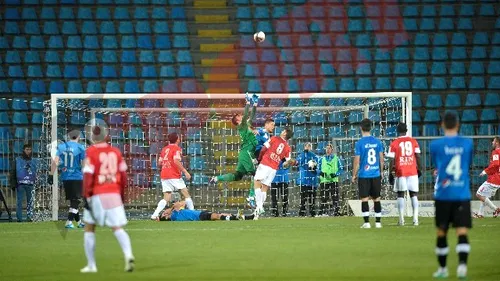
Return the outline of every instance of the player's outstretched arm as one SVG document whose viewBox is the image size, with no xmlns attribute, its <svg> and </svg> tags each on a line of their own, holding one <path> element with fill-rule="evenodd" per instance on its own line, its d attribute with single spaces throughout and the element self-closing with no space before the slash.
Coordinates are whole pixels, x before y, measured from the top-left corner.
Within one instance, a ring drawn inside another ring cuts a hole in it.
<svg viewBox="0 0 500 281">
<path fill-rule="evenodd" d="M 490 175 L 494 174 L 498 172 L 500 167 L 500 155 L 496 154 L 493 154 L 491 159 L 490 163 L 487 168 L 485 168 L 482 174 L 484 173 L 486 175 Z"/>
</svg>

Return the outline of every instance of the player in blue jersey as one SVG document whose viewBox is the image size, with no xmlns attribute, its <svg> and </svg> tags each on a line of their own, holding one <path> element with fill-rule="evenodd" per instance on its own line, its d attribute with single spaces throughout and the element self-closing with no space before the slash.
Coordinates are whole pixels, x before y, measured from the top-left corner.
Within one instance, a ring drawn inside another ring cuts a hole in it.
<svg viewBox="0 0 500 281">
<path fill-rule="evenodd" d="M 181 201 L 173 204 L 172 207 L 168 208 L 162 212 L 158 219 L 160 221 L 199 221 L 232 220 L 253 220 L 254 215 L 244 216 L 240 210 L 236 216 L 235 215 L 224 213 L 214 213 L 206 211 L 185 209 L 185 201 Z"/>
<path fill-rule="evenodd" d="M 446 261 L 449 250 L 447 242 L 447 234 L 450 223 L 456 229 L 456 233 L 458 237 L 458 243 L 456 247 L 456 251 L 459 257 L 459 264 L 457 268 L 457 278 L 465 278 L 467 274 L 467 259 L 470 251 L 470 247 L 467 234 L 472 225 L 470 201 L 471 199 L 469 169 L 472 163 L 473 155 L 473 142 L 471 139 L 458 136 L 459 126 L 458 116 L 452 112 L 446 112 L 443 118 L 442 125 L 445 137 L 432 141 L 430 145 L 430 154 L 432 162 L 437 172 L 434 197 L 435 201 L 435 221 L 437 229 L 437 243 L 435 252 L 438 258 L 439 266 L 438 270 L 432 275 L 436 278 L 444 278 L 448 277 L 448 271 L 446 265 Z"/>
<path fill-rule="evenodd" d="M 271 134 L 274 132 L 275 124 L 274 120 L 269 118 L 265 120 L 264 127 L 259 128 L 255 130 L 253 130 L 254 135 L 255 135 L 257 140 L 257 144 L 255 152 L 255 159 L 258 159 L 262 148 L 267 141 L 271 138 Z M 255 192 L 253 186 L 250 189 L 249 195 L 246 200 L 247 200 L 249 207 L 254 208 L 255 208 L 256 204 L 255 197 Z M 252 183 L 253 185 L 253 180 Z"/>
<path fill-rule="evenodd" d="M 361 203 L 362 215 L 364 219 L 364 222 L 361 228 L 370 228 L 371 226 L 369 222 L 369 208 L 368 201 L 370 197 L 373 200 L 376 220 L 375 227 L 377 228 L 381 228 L 381 204 L 380 200 L 381 184 L 384 162 L 384 148 L 382 142 L 370 134 L 372 123 L 371 119 L 363 119 L 360 123 L 362 137 L 355 145 L 355 155 L 353 169 L 352 180 L 353 184 L 358 183 L 359 196 L 362 202 Z"/>
<path fill-rule="evenodd" d="M 83 182 L 82 163 L 85 158 L 85 147 L 79 143 L 80 131 L 76 130 L 68 134 L 69 141 L 65 141 L 64 143 L 58 145 L 55 159 L 52 161 L 51 172 L 49 178 L 50 185 L 52 181 L 52 176 L 56 169 L 59 168 L 61 175 L 62 184 L 65 191 L 66 199 L 70 201 L 68 217 L 65 227 L 70 229 L 74 229 L 73 220 L 75 220 L 78 224 L 79 229 L 85 226 L 80 219 L 79 211 L 78 209 L 81 201 L 82 195 Z"/>
</svg>

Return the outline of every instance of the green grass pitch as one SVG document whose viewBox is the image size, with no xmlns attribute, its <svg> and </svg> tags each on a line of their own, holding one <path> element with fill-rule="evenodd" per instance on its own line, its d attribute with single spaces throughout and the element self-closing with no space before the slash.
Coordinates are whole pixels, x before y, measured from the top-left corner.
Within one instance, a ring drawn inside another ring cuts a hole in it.
<svg viewBox="0 0 500 281">
<path fill-rule="evenodd" d="M 258 221 L 172 222 L 132 221 L 126 228 L 131 236 L 136 262 L 136 271 L 129 273 L 123 272 L 123 258 L 118 243 L 109 229 L 101 228 L 97 230 L 96 257 L 99 272 L 91 277 L 78 272 L 86 263 L 83 248 L 83 233 L 81 229 L 70 230 L 64 239 L 54 222 L 26 224 L 6 223 L 0 224 L 0 249 L 2 264 L 0 268 L 0 280 L 6 281 L 25 280 L 222 280 L 368 280 L 373 281 L 432 280 L 431 276 L 438 266 L 434 253 L 435 243 L 435 233 L 432 219 L 422 219 L 420 226 L 397 227 L 395 218 L 385 218 L 383 229 L 360 229 L 362 218 L 345 217 L 341 218 L 306 218 L 262 219 Z M 499 245 L 500 219 L 487 218 L 482 220 L 475 220 L 470 236 L 472 250 L 469 260 L 469 281 L 500 280 Z M 449 280 L 456 280 L 455 273 L 458 258 L 455 252 L 456 237 L 452 231 L 449 236 L 450 254 L 448 258 L 450 274 Z"/>
</svg>

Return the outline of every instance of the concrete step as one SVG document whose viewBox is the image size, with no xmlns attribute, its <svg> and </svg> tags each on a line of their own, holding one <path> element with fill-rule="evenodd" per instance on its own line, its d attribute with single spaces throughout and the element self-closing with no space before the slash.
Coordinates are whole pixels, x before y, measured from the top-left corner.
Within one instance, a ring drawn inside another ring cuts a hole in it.
<svg viewBox="0 0 500 281">
<path fill-rule="evenodd" d="M 195 0 L 193 4 L 193 5 L 195 8 L 204 9 L 223 9 L 227 8 L 226 0 Z"/>
<path fill-rule="evenodd" d="M 237 62 L 235 59 L 231 59 L 227 58 L 228 59 L 222 58 L 210 59 L 204 58 L 202 59 L 201 60 L 201 66 L 209 67 L 213 67 L 215 66 L 219 67 L 222 66 L 236 66 Z"/>
<path fill-rule="evenodd" d="M 238 75 L 237 71 L 236 73 L 232 72 L 234 73 L 217 73 L 203 74 L 203 80 L 207 82 L 230 81 L 235 81 L 238 79 Z"/>
<path fill-rule="evenodd" d="M 199 45 L 199 48 L 201 52 L 234 52 L 235 50 L 235 46 L 234 44 L 226 43 L 204 43 Z"/>
<path fill-rule="evenodd" d="M 206 23 L 228 23 L 230 19 L 230 16 L 226 14 L 206 15 L 207 14 L 203 15 L 195 15 L 194 17 L 195 23 L 201 24 Z"/>
<path fill-rule="evenodd" d="M 198 29 L 198 37 L 211 38 L 225 38 L 232 37 L 232 30 L 230 29 Z"/>
</svg>

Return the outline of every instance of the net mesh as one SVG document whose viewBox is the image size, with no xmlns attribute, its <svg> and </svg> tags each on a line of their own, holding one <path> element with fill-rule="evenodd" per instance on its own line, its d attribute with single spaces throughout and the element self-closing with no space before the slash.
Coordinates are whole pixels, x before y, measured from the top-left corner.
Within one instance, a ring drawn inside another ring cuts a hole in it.
<svg viewBox="0 0 500 281">
<path fill-rule="evenodd" d="M 157 159 L 160 151 L 167 143 L 167 133 L 177 132 L 181 137 L 184 165 L 192 176 L 191 182 L 186 182 L 197 209 L 216 211 L 232 210 L 245 207 L 247 194 L 251 186 L 251 176 L 246 176 L 240 181 L 213 185 L 208 183 L 211 176 L 234 172 L 237 162 L 240 140 L 237 130 L 229 121 L 234 114 L 244 110 L 244 94 L 239 99 L 183 99 L 184 96 L 162 100 L 154 99 L 104 99 L 99 96 L 82 99 L 57 99 L 57 142 L 62 142 L 71 130 L 82 130 L 82 144 L 85 140 L 83 127 L 94 118 L 106 122 L 110 129 L 111 143 L 122 151 L 129 167 L 129 180 L 126 192 L 126 209 L 131 217 L 148 218 L 162 197 Z M 373 134 L 386 142 L 396 135 L 395 126 L 404 119 L 406 106 L 402 97 L 386 98 L 285 98 L 279 99 L 261 97 L 255 118 L 252 123 L 253 128 L 261 127 L 268 118 L 274 119 L 276 126 L 274 134 L 278 134 L 285 125 L 293 128 L 294 136 L 290 142 L 294 156 L 303 151 L 304 143 L 311 142 L 315 153 L 319 156 L 324 156 L 326 145 L 331 142 L 345 169 L 340 177 L 341 214 L 349 214 L 347 199 L 357 199 L 357 188 L 349 184 L 355 143 L 360 136 L 358 124 L 366 115 L 373 121 Z M 50 102 L 45 102 L 41 143 L 41 153 L 42 163 L 35 191 L 35 220 L 48 220 L 51 216 L 52 204 L 59 204 L 61 217 L 67 208 L 62 189 L 54 201 L 52 191 L 46 180 L 50 168 L 52 115 Z M 295 183 L 299 172 L 293 168 L 290 172 L 289 195 L 289 215 L 296 215 L 300 207 L 300 189 Z M 393 194 L 385 183 L 382 194 L 383 199 Z"/>
</svg>

